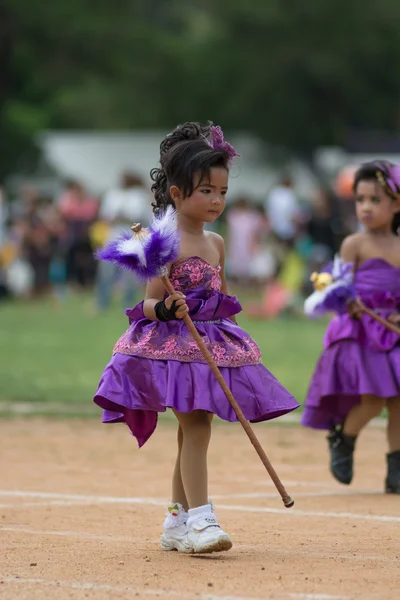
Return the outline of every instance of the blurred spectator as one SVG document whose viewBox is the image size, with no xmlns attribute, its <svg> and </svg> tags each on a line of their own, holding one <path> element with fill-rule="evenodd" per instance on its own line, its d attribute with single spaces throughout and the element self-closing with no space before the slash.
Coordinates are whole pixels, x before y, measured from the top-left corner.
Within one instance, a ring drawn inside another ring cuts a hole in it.
<svg viewBox="0 0 400 600">
<path fill-rule="evenodd" d="M 52 250 L 49 271 L 49 280 L 52 287 L 54 296 L 56 300 L 64 300 L 67 292 L 67 258 L 70 238 L 67 223 L 63 218 L 59 209 L 55 204 L 51 203 L 47 208 L 44 217 L 50 233 Z"/>
<path fill-rule="evenodd" d="M 0 187 L 0 249 L 6 241 L 7 237 L 7 230 L 6 228 L 8 217 L 9 216 L 4 194 L 2 189 Z"/>
<path fill-rule="evenodd" d="M 2 189 L 0 187 L 0 301 L 7 297 L 8 294 L 5 277 L 5 251 L 7 239 L 7 233 L 6 226 L 8 215 L 5 199 Z"/>
<path fill-rule="evenodd" d="M 34 296 L 41 296 L 49 291 L 49 270 L 52 252 L 51 235 L 50 231 L 45 221 L 43 208 L 41 204 L 41 199 L 39 193 L 35 188 L 30 187 L 21 190 L 21 198 L 22 202 L 19 206 L 19 217 L 17 221 L 18 231 L 21 235 L 22 249 L 22 254 L 29 264 L 33 272 L 33 285 L 32 292 Z"/>
<path fill-rule="evenodd" d="M 80 183 L 76 181 L 67 182 L 65 190 L 59 199 L 58 206 L 61 214 L 66 224 L 68 241 L 67 262 L 66 267 L 68 280 L 74 285 L 83 288 L 88 287 L 94 282 L 95 272 L 95 262 L 93 256 L 93 249 L 90 240 L 89 232 L 91 226 L 95 221 L 97 217 L 99 205 L 98 200 L 88 194 Z"/>
<path fill-rule="evenodd" d="M 271 189 L 265 202 L 265 211 L 268 218 L 272 232 L 278 240 L 284 243 L 289 243 L 294 240 L 296 233 L 296 222 L 299 212 L 299 205 L 298 200 L 293 190 L 293 184 L 292 179 L 288 176 L 284 176 L 279 184 Z"/>
<path fill-rule="evenodd" d="M 256 248 L 256 242 L 257 236 L 261 227 L 262 220 L 259 212 L 255 209 L 247 198 L 240 197 L 232 206 L 229 210 L 226 218 L 227 224 L 227 263 L 229 279 L 243 285 L 247 285 L 251 278 L 250 267 Z"/>
<path fill-rule="evenodd" d="M 337 244 L 337 239 L 334 230 L 334 213 L 333 200 L 325 189 L 320 188 L 317 192 L 312 201 L 311 210 L 311 217 L 307 226 L 307 231 L 312 243 L 311 256 L 322 261 L 327 261 L 333 258 L 338 249 Z"/>
<path fill-rule="evenodd" d="M 149 191 L 144 184 L 141 178 L 130 172 L 125 172 L 121 174 L 120 185 L 116 188 L 110 190 L 105 196 L 101 204 L 99 215 L 101 223 L 109 225 L 104 231 L 105 236 L 104 243 L 125 232 L 131 233 L 132 223 L 139 222 L 146 226 L 149 224 L 151 216 L 151 199 Z M 96 282 L 97 305 L 100 310 L 106 310 L 110 305 L 114 287 L 118 282 L 122 289 L 124 306 L 129 306 L 133 304 L 136 291 L 136 287 L 132 274 L 126 271 L 119 270 L 111 264 L 99 261 Z"/>
<path fill-rule="evenodd" d="M 257 285 L 265 285 L 275 274 L 277 267 L 277 261 L 274 255 L 273 246 L 271 242 L 270 229 L 270 225 L 265 213 L 263 206 L 256 206 L 260 220 L 259 224 L 254 233 L 253 248 L 253 253 L 249 268 L 252 280 Z"/>
</svg>

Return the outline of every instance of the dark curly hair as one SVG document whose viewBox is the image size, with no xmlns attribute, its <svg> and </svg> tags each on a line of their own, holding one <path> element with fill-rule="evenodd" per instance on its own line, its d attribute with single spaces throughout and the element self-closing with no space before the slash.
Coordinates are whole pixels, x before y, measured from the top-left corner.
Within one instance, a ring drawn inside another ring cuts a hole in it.
<svg viewBox="0 0 400 600">
<path fill-rule="evenodd" d="M 395 166 L 393 164 L 387 161 L 373 161 L 375 162 L 364 163 L 356 172 L 354 177 L 353 190 L 354 194 L 360 181 L 376 181 L 381 184 L 386 194 L 390 196 L 394 201 L 400 194 L 400 187 L 396 185 L 396 192 L 388 186 L 387 181 L 390 175 L 388 169 Z M 400 225 L 400 213 L 396 213 L 393 218 L 392 225 L 392 231 L 394 234 L 399 235 Z"/>
<path fill-rule="evenodd" d="M 160 168 L 151 169 L 150 176 L 154 183 L 151 188 L 155 200 L 152 204 L 153 212 L 156 216 L 164 212 L 168 205 L 175 206 L 169 192 L 170 187 L 174 185 L 178 187 L 186 197 L 191 195 L 194 190 L 194 177 L 197 172 L 202 182 L 209 177 L 210 169 L 214 167 L 222 167 L 229 171 L 229 154 L 224 150 L 215 150 L 209 146 L 206 140 L 212 124 L 204 125 L 194 122 L 188 122 L 182 125 L 178 125 L 160 144 Z"/>
</svg>

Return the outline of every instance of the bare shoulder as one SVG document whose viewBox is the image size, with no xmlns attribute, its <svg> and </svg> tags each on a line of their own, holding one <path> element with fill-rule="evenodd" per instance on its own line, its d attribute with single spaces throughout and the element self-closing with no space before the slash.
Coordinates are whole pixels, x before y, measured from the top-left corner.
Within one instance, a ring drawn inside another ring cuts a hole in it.
<svg viewBox="0 0 400 600">
<path fill-rule="evenodd" d="M 354 262 L 358 258 L 360 258 L 362 248 L 366 241 L 366 235 L 362 232 L 360 232 L 347 236 L 342 243 L 340 250 L 340 255 L 342 259 L 346 262 Z"/>
<path fill-rule="evenodd" d="M 222 253 L 224 250 L 225 244 L 222 236 L 214 232 L 208 231 L 207 233 L 207 237 L 212 244 L 216 246 Z"/>
<path fill-rule="evenodd" d="M 215 243 L 224 244 L 224 240 L 222 236 L 216 233 L 211 231 L 207 231 L 206 233 L 208 238 L 211 240 L 209 241 L 214 241 Z"/>
</svg>

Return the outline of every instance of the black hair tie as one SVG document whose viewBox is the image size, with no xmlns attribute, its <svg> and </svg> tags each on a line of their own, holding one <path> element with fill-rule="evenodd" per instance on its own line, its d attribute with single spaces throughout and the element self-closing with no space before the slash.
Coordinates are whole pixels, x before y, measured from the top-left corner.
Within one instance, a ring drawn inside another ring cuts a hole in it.
<svg viewBox="0 0 400 600">
<path fill-rule="evenodd" d="M 164 300 L 155 303 L 154 310 L 156 315 L 159 321 L 164 322 L 176 319 L 176 313 L 179 307 L 176 306 L 176 301 L 173 301 L 170 309 L 167 308 Z"/>
</svg>

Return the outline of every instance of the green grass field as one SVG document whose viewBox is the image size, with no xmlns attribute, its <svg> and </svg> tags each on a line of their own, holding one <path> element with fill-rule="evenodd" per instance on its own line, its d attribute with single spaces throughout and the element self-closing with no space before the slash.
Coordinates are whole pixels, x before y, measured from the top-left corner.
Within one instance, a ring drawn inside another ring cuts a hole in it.
<svg viewBox="0 0 400 600">
<path fill-rule="evenodd" d="M 99 409 L 93 405 L 92 400 L 102 370 L 110 358 L 114 342 L 127 327 L 127 320 L 122 310 L 115 308 L 104 314 L 98 315 L 94 314 L 91 297 L 71 296 L 64 305 L 56 306 L 49 301 L 28 304 L 8 303 L 0 306 L 0 406 L 2 415 L 9 415 L 12 405 L 36 414 L 81 416 L 99 414 Z M 304 319 L 287 317 L 271 322 L 249 320 L 244 316 L 239 316 L 239 324 L 253 336 L 262 349 L 264 363 L 296 397 L 299 402 L 303 401 L 314 365 L 321 348 L 322 338 L 326 322 L 310 322 Z"/>
</svg>

